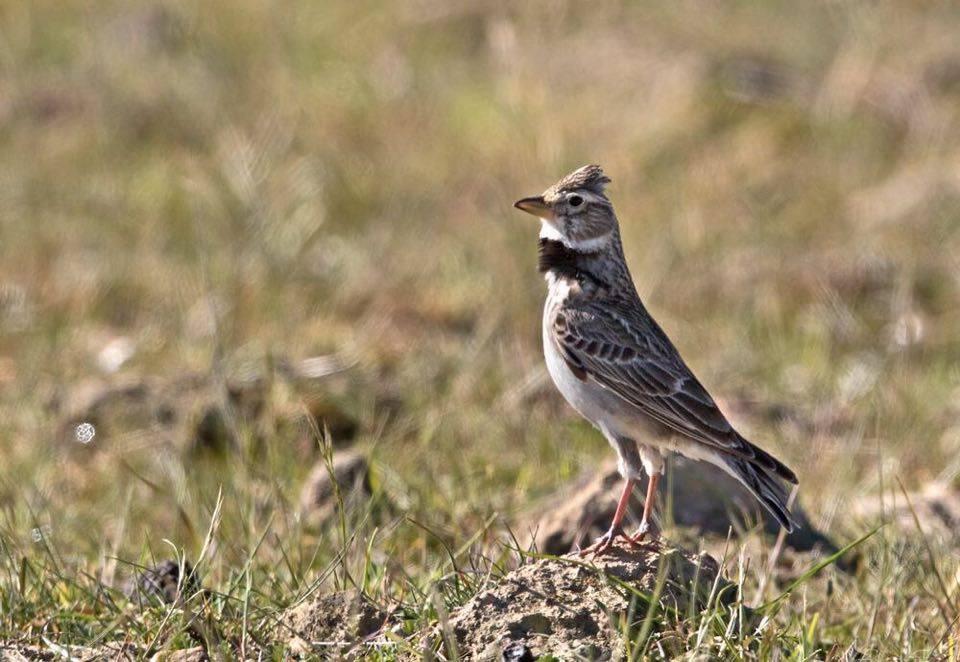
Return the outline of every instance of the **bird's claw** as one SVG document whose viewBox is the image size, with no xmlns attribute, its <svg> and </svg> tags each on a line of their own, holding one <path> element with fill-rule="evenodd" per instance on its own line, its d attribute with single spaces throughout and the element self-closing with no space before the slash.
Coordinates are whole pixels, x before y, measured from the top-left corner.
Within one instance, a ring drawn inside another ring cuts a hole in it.
<svg viewBox="0 0 960 662">
<path fill-rule="evenodd" d="M 642 521 L 636 531 L 631 537 L 638 542 L 643 541 L 649 531 L 650 527 L 648 522 Z"/>
<path fill-rule="evenodd" d="M 642 521 L 637 530 L 630 537 L 631 540 L 638 545 L 645 542 L 649 544 L 656 545 L 659 543 L 659 537 L 655 535 L 651 532 L 649 522 L 645 521 Z"/>
<path fill-rule="evenodd" d="M 593 544 L 579 552 L 580 558 L 589 555 L 594 556 L 602 554 L 609 550 L 613 543 L 618 538 L 622 538 L 627 541 L 630 546 L 636 548 L 640 547 L 640 542 L 633 537 L 625 533 L 621 526 L 612 527 L 604 534 L 597 539 Z"/>
</svg>

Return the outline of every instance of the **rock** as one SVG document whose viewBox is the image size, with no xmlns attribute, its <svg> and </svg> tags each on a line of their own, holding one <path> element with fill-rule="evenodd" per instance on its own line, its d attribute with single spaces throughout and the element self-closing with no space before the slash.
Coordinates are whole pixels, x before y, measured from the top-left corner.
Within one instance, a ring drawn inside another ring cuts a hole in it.
<svg viewBox="0 0 960 662">
<path fill-rule="evenodd" d="M 301 492 L 300 501 L 300 510 L 302 518 L 311 526 L 319 526 L 330 518 L 336 511 L 338 504 L 334 487 L 338 486 L 346 508 L 354 505 L 370 495 L 369 466 L 364 456 L 356 451 L 347 450 L 336 452 L 333 458 L 332 474 L 324 459 L 318 461 L 307 478 Z"/>
<path fill-rule="evenodd" d="M 917 519 L 925 535 L 934 535 L 947 540 L 955 540 L 960 526 L 960 493 L 948 484 L 940 482 L 932 482 L 919 491 L 908 493 L 909 502 L 899 490 L 886 496 L 882 499 L 874 495 L 865 496 L 853 504 L 852 511 L 855 516 L 870 521 L 881 520 L 892 523 L 903 531 L 917 534 Z"/>
<path fill-rule="evenodd" d="M 747 522 L 762 521 L 764 530 L 770 533 L 778 533 L 779 525 L 736 480 L 713 466 L 679 457 L 670 458 L 666 476 L 661 482 L 658 508 L 672 500 L 672 519 L 677 526 L 694 528 L 698 533 L 725 536 L 730 528 L 740 532 L 749 527 Z M 526 518 L 517 529 L 518 534 L 542 552 L 560 554 L 570 551 L 575 545 L 584 545 L 603 533 L 612 518 L 623 481 L 612 463 L 595 474 L 587 476 L 537 507 L 536 513 Z M 836 551 L 836 546 L 822 534 L 814 529 L 802 508 L 795 504 L 792 509 L 800 523 L 799 528 L 787 536 L 785 544 L 796 551 L 807 551 L 819 548 L 828 552 Z M 632 513 L 641 513 L 645 485 L 637 487 L 630 505 Z"/>
<path fill-rule="evenodd" d="M 533 652 L 529 647 L 522 643 L 515 642 L 505 647 L 502 652 L 501 657 L 502 662 L 535 662 L 536 657 L 534 656 Z"/>
<path fill-rule="evenodd" d="M 179 601 L 182 596 L 190 596 L 201 590 L 201 584 L 199 578 L 189 562 L 184 561 L 182 570 L 185 578 L 181 581 L 181 567 L 178 562 L 171 560 L 166 560 L 154 567 L 145 569 L 132 581 L 128 585 L 125 592 L 130 600 L 138 603 L 165 604 L 172 604 Z"/>
<path fill-rule="evenodd" d="M 717 562 L 707 555 L 695 555 L 676 549 L 659 549 L 654 544 L 638 550 L 615 545 L 605 554 L 587 562 L 575 556 L 538 559 L 513 571 L 451 613 L 446 633 L 455 641 L 458 654 L 465 659 L 487 660 L 492 659 L 531 660 L 545 654 L 561 659 L 621 659 L 625 654 L 619 623 L 628 619 L 630 628 L 637 626 L 646 618 L 657 584 L 658 570 L 665 564 L 666 580 L 657 600 L 658 607 L 686 613 L 689 608 L 701 609 L 706 605 L 711 588 L 719 573 Z M 439 628 L 430 636 L 440 638 L 444 634 Z"/>
<path fill-rule="evenodd" d="M 363 653 L 362 644 L 381 631 L 388 618 L 387 614 L 356 591 L 344 591 L 314 598 L 288 609 L 283 618 L 291 637 L 287 642 L 291 652 L 297 655 L 319 655 L 323 658 L 355 657 Z"/>
</svg>

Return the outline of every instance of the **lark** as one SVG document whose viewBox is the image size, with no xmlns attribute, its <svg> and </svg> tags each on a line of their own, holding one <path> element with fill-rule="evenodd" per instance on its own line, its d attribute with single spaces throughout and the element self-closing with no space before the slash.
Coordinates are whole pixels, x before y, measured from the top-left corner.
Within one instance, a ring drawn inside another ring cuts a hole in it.
<svg viewBox="0 0 960 662">
<path fill-rule="evenodd" d="M 797 477 L 785 464 L 746 439 L 735 430 L 640 300 L 625 260 L 618 220 L 604 189 L 610 180 L 598 165 L 587 165 L 565 176 L 542 194 L 517 200 L 515 207 L 540 218 L 539 269 L 549 285 L 543 313 L 543 344 L 547 369 L 555 384 L 570 405 L 601 432 L 615 450 L 624 484 L 610 529 L 582 553 L 602 553 L 620 537 L 638 547 L 648 533 L 658 483 L 664 471 L 664 454 L 675 453 L 712 464 L 739 480 L 788 532 L 796 526 L 787 506 L 786 483 L 797 484 Z M 632 535 L 625 533 L 622 524 L 631 492 L 644 473 L 649 477 L 640 528 Z"/>
</svg>

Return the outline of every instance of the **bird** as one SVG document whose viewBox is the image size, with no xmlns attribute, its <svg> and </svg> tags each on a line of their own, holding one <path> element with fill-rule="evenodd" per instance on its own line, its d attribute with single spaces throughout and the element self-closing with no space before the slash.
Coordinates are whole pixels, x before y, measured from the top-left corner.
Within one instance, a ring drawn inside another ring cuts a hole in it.
<svg viewBox="0 0 960 662">
<path fill-rule="evenodd" d="M 545 363 L 553 382 L 568 403 L 599 430 L 617 453 L 619 470 L 624 482 L 610 528 L 581 554 L 606 552 L 619 537 L 634 547 L 640 547 L 648 533 L 659 481 L 664 472 L 666 454 L 673 453 L 711 464 L 738 480 L 788 532 L 798 525 L 788 508 L 786 484 L 798 485 L 796 474 L 777 458 L 744 438 L 730 423 L 641 300 L 627 266 L 617 217 L 605 188 L 611 182 L 599 165 L 585 165 L 560 179 L 541 194 L 520 199 L 513 206 L 540 219 L 537 268 L 548 284 L 543 312 L 542 334 Z M 625 533 L 623 523 L 630 496 L 645 473 L 649 479 L 640 526 L 634 534 Z"/>
</svg>

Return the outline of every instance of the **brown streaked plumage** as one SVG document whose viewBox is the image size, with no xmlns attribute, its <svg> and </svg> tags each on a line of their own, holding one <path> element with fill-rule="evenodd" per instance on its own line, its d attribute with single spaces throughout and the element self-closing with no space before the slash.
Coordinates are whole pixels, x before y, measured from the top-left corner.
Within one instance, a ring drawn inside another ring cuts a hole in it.
<svg viewBox="0 0 960 662">
<path fill-rule="evenodd" d="M 714 464 L 742 482 L 787 530 L 794 526 L 783 481 L 796 484 L 797 478 L 787 466 L 743 437 L 731 425 L 640 300 L 625 261 L 617 220 L 604 188 L 610 181 L 598 165 L 589 165 L 572 172 L 540 195 L 518 200 L 516 207 L 542 218 L 538 265 L 549 285 L 543 324 L 544 348 L 548 369 L 557 387 L 573 407 L 600 430 L 616 450 L 625 484 L 611 528 L 591 549 L 602 552 L 619 536 L 637 545 L 647 531 L 659 476 L 663 470 L 663 452 L 674 452 Z M 633 485 L 643 471 L 650 477 L 640 530 L 633 536 L 626 536 L 620 526 Z"/>
</svg>

